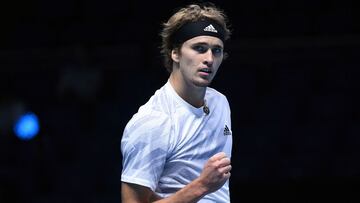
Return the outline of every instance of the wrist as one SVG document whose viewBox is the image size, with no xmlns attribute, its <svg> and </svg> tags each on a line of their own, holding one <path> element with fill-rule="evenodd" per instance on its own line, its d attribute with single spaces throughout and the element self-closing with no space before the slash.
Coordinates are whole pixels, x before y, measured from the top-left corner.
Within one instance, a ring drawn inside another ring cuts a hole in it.
<svg viewBox="0 0 360 203">
<path fill-rule="evenodd" d="M 208 187 L 205 186 L 199 178 L 196 179 L 192 182 L 194 190 L 195 194 L 202 197 L 208 194 L 209 192 L 209 191 Z"/>
</svg>

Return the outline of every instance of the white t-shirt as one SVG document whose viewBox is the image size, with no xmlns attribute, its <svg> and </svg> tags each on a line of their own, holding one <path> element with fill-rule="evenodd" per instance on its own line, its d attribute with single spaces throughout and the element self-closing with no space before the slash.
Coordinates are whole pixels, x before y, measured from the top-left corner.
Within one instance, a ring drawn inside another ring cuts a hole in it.
<svg viewBox="0 0 360 203">
<path fill-rule="evenodd" d="M 231 157 L 232 141 L 230 110 L 228 102 L 225 96 L 212 88 L 207 87 L 205 98 L 206 104 L 211 112 L 207 115 L 204 113 L 203 108 L 195 108 L 180 97 L 175 91 L 168 81 L 164 86 L 155 92 L 155 93 L 146 104 L 140 107 L 138 112 L 134 115 L 125 128 L 121 143 L 121 147 L 123 158 L 123 165 L 121 181 L 140 185 L 148 187 L 162 197 L 169 196 L 184 187 L 200 175 L 205 164 L 210 157 L 219 152 L 225 152 L 230 159 Z M 230 202 L 228 180 L 219 190 L 207 195 L 198 202 L 202 203 L 209 202 L 223 203 L 221 202 Z"/>
</svg>

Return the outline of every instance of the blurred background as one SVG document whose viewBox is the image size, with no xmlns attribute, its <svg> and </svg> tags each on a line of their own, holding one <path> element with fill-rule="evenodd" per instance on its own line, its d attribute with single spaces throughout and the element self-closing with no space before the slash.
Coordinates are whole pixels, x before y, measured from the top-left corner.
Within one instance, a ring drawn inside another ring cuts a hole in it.
<svg viewBox="0 0 360 203">
<path fill-rule="evenodd" d="M 159 52 L 160 40 L 158 34 L 162 24 L 177 8 L 194 1 L 123 1 L 105 0 L 101 1 L 59 0 L 54 1 L 37 0 L 33 1 L 10 1 L 1 6 L 0 77 L 0 202 L 62 202 L 120 202 L 120 185 L 121 163 L 120 142 L 123 130 L 129 119 L 168 78 Z M 232 128 L 234 141 L 232 162 L 233 170 L 230 183 L 232 202 L 325 202 L 331 200 L 339 202 L 359 202 L 360 164 L 360 125 L 359 68 L 360 38 L 359 13 L 354 1 L 316 0 L 287 1 L 283 0 L 255 0 L 251 1 L 212 1 L 228 14 L 233 32 L 232 38 L 225 47 L 230 56 L 223 64 L 212 86 L 227 96 L 232 109 Z"/>
</svg>

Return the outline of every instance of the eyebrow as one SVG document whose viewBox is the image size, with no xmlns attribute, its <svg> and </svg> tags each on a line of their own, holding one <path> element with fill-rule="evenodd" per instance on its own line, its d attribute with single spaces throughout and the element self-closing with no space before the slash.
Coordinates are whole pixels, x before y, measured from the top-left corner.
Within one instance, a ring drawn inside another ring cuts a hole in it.
<svg viewBox="0 0 360 203">
<path fill-rule="evenodd" d="M 206 42 L 197 42 L 191 45 L 193 46 L 200 45 L 211 46 L 213 48 L 219 48 L 223 49 L 223 46 L 219 45 L 221 44 L 216 44 L 212 45 Z"/>
</svg>

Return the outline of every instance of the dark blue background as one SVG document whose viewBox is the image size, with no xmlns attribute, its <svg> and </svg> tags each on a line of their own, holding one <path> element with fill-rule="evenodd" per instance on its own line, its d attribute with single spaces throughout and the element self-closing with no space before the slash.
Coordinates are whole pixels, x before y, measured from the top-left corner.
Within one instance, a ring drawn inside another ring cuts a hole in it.
<svg viewBox="0 0 360 203">
<path fill-rule="evenodd" d="M 38 0 L 22 2 L 13 1 L 2 7 L 0 53 L 0 126 L 0 202 L 120 202 L 120 183 L 121 163 L 120 142 L 123 129 L 126 123 L 137 110 L 154 92 L 166 82 L 168 74 L 163 66 L 159 52 L 160 39 L 158 35 L 162 24 L 177 8 L 192 1 L 79 1 L 62 0 L 52 1 Z M 359 14 L 353 1 L 316 1 L 254 0 L 250 1 L 213 1 L 228 13 L 233 31 L 232 40 L 225 45 L 230 56 L 223 64 L 212 86 L 227 95 L 232 109 L 232 127 L 234 139 L 232 164 L 231 191 L 232 202 L 323 202 L 333 200 L 339 202 L 358 202 L 360 141 L 359 104 L 359 53 L 360 43 Z M 19 105 L 38 114 L 41 124 L 40 134 L 33 140 L 26 142 L 19 140 L 11 131 L 10 124 L 14 119 L 14 106 Z"/>
</svg>

